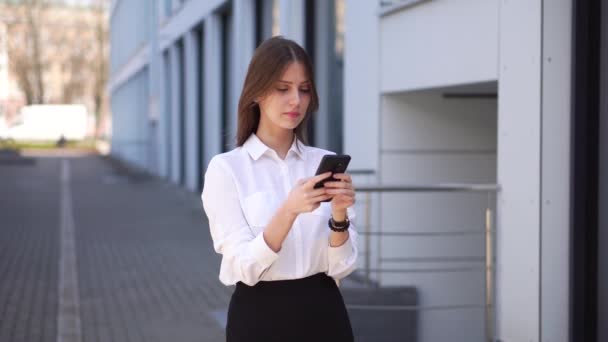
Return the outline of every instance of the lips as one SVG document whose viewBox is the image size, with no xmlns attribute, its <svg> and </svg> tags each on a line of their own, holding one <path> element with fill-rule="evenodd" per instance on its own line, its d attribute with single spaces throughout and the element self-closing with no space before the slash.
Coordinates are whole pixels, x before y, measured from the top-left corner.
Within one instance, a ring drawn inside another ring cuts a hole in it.
<svg viewBox="0 0 608 342">
<path fill-rule="evenodd" d="M 283 113 L 286 115 L 290 117 L 291 118 L 296 118 L 301 115 L 299 114 L 301 113 L 295 112 L 290 112 L 286 113 Z"/>
</svg>

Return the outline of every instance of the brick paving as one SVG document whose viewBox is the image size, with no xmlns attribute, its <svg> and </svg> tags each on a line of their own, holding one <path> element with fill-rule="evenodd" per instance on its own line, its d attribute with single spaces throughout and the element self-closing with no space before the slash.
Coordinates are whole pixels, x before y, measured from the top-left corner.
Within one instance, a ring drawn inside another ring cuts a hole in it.
<svg viewBox="0 0 608 342">
<path fill-rule="evenodd" d="M 44 159 L 29 163 L 0 163 L 0 342 L 25 341 L 30 342 L 55 340 L 56 332 L 58 255 L 59 209 L 59 182 L 58 171 L 59 163 L 55 160 Z"/>
<path fill-rule="evenodd" d="M 70 166 L 77 257 L 81 323 L 83 341 L 224 341 L 223 328 L 218 320 L 227 306 L 232 289 L 218 282 L 219 256 L 214 253 L 197 194 L 191 193 L 148 176 L 135 174 L 98 156 L 85 156 L 77 158 L 66 157 Z M 57 322 L 60 192 L 61 157 L 50 158 L 35 158 L 35 164 L 0 163 L 0 273 L 0 341 L 56 341 Z"/>
</svg>

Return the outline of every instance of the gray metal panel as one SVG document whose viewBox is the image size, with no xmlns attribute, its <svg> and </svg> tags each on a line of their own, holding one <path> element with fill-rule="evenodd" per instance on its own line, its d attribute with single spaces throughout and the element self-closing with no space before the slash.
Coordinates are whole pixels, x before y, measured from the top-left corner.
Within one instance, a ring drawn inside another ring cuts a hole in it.
<svg viewBox="0 0 608 342">
<path fill-rule="evenodd" d="M 111 18 L 110 35 L 112 49 L 110 49 L 111 67 L 111 74 L 113 75 L 127 64 L 135 53 L 144 45 L 149 42 L 149 31 L 151 27 L 149 19 L 152 15 L 152 2 L 143 0 L 133 0 L 131 1 L 119 1 L 116 6 L 115 12 Z"/>
<path fill-rule="evenodd" d="M 170 148 L 171 126 L 171 84 L 170 61 L 170 56 L 168 52 L 162 54 L 162 63 L 160 63 L 160 77 L 161 81 L 159 86 L 160 90 L 160 111 L 158 129 L 159 143 L 159 173 L 161 177 L 168 178 L 170 174 L 170 170 L 171 152 Z"/>
<path fill-rule="evenodd" d="M 185 160 L 184 164 L 186 168 L 185 177 L 186 175 L 185 184 L 188 189 L 192 191 L 196 191 L 198 186 L 198 176 L 199 178 L 198 162 L 200 153 L 199 138 L 199 125 L 200 121 L 199 108 L 200 93 L 199 86 L 199 43 L 196 31 L 189 31 L 184 38 L 185 70 L 185 89 L 182 90 L 185 92 L 185 133 L 186 137 L 185 150 Z"/>
<path fill-rule="evenodd" d="M 249 0 L 233 0 L 232 4 L 233 8 L 231 40 L 230 42 L 232 52 L 231 69 L 231 86 L 229 98 L 229 111 L 227 114 L 230 119 L 229 133 L 230 139 L 230 149 L 236 147 L 236 138 L 238 118 L 238 104 L 247 70 L 255 48 L 255 5 L 253 1 Z"/>
<path fill-rule="evenodd" d="M 302 46 L 304 46 L 305 42 L 304 13 L 305 4 L 304 0 L 279 0 L 279 5 L 280 13 L 279 17 L 280 25 L 280 34 L 286 38 L 293 40 Z"/>
<path fill-rule="evenodd" d="M 159 126 L 160 117 L 162 114 L 160 85 L 162 81 L 162 76 L 161 71 L 163 60 L 162 56 L 156 47 L 158 46 L 157 35 L 158 31 L 154 29 L 158 22 L 160 7 L 160 1 L 156 1 L 156 5 L 151 5 L 151 16 L 148 18 L 150 27 L 148 48 L 149 52 L 148 74 L 149 72 L 149 95 L 147 100 L 149 105 L 148 124 L 150 128 L 149 132 L 148 141 L 149 146 L 148 157 L 149 161 L 148 170 L 153 173 L 160 176 L 161 174 L 160 170 L 161 156 L 160 157 L 161 146 Z"/>
<path fill-rule="evenodd" d="M 570 215 L 570 154 L 571 62 L 571 32 L 572 2 L 568 0 L 544 1 L 543 11 L 542 103 L 541 202 L 541 250 L 540 339 L 544 341 L 569 342 L 569 317 L 567 308 L 569 304 L 569 275 Z"/>
<path fill-rule="evenodd" d="M 238 100 L 233 99 L 239 95 L 234 84 L 234 73 L 235 75 L 234 64 L 235 55 L 234 46 L 234 24 L 233 26 L 234 17 L 233 12 L 223 16 L 224 34 L 222 44 L 226 54 L 222 56 L 225 64 L 225 73 L 222 77 L 223 88 L 224 92 L 223 112 L 220 114 L 224 116 L 224 125 L 222 128 L 223 150 L 231 150 L 234 146 L 234 137 L 236 133 L 237 124 L 236 119 L 236 111 Z"/>
<path fill-rule="evenodd" d="M 204 25 L 204 35 L 203 44 L 205 44 L 204 51 L 204 85 L 203 87 L 205 94 L 203 122 L 204 132 L 204 144 L 205 148 L 203 152 L 204 157 L 203 164 L 206 166 L 214 155 L 222 152 L 222 139 L 221 134 L 222 130 L 221 115 L 222 82 L 221 77 L 222 63 L 226 63 L 221 58 L 221 19 L 219 15 L 213 14 L 206 18 Z"/>
<path fill-rule="evenodd" d="M 540 288 L 540 194 L 541 172 L 540 166 L 541 154 L 541 83 L 542 1 L 500 2 L 499 52 L 498 133 L 498 182 L 503 190 L 498 195 L 497 230 L 496 312 L 498 338 L 507 341 L 538 341 L 540 336 L 540 308 L 539 304 Z"/>
<path fill-rule="evenodd" d="M 170 62 L 170 69 L 171 88 L 169 89 L 171 96 L 171 113 L 170 118 L 171 136 L 169 142 L 171 151 L 170 168 L 169 166 L 170 173 L 169 177 L 172 182 L 179 184 L 181 171 L 180 168 L 181 163 L 180 156 L 180 123 L 181 115 L 180 111 L 181 107 L 182 95 L 180 87 L 181 82 L 180 65 L 181 58 L 180 54 L 180 50 L 177 45 L 173 45 L 169 50 Z"/>
<path fill-rule="evenodd" d="M 157 27 L 159 30 L 159 48 L 162 50 L 169 48 L 175 41 L 179 39 L 190 30 L 197 25 L 216 10 L 228 2 L 225 0 L 208 0 L 202 1 L 187 1 L 182 3 L 179 8 L 161 27 Z M 173 0 L 165 0 L 169 1 Z"/>
<path fill-rule="evenodd" d="M 333 54 L 332 45 L 335 36 L 334 21 L 334 1 L 317 1 L 315 4 L 314 18 L 315 22 L 314 57 L 315 79 L 319 100 L 319 107 L 318 112 L 313 114 L 315 126 L 314 130 L 315 136 L 315 146 L 334 151 L 334 146 L 332 146 L 330 139 L 333 134 L 337 134 L 342 138 L 342 132 L 333 132 L 332 128 L 338 130 L 339 128 L 330 126 L 331 105 L 332 101 L 330 91 L 332 75 L 332 68 Z"/>
<path fill-rule="evenodd" d="M 374 13 L 375 3 L 370 1 L 346 0 L 345 22 L 344 61 L 344 89 L 343 98 L 344 120 L 344 153 L 352 155 L 351 169 L 366 169 L 377 170 L 379 166 L 380 133 L 379 68 L 379 33 L 378 16 Z"/>
</svg>

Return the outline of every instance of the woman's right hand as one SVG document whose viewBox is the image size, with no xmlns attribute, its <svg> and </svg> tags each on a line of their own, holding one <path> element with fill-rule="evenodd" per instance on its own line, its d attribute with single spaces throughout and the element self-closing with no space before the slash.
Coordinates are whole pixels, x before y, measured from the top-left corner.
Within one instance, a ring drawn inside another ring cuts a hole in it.
<svg viewBox="0 0 608 342">
<path fill-rule="evenodd" d="M 332 172 L 328 172 L 310 178 L 298 180 L 279 209 L 270 222 L 265 228 L 263 234 L 263 238 L 270 249 L 277 253 L 281 250 L 281 247 L 295 220 L 299 214 L 313 211 L 320 206 L 320 202 L 333 197 L 333 195 L 328 195 L 325 187 L 318 189 L 314 189 L 314 185 L 318 182 L 330 176 Z"/>
<path fill-rule="evenodd" d="M 320 181 L 331 176 L 333 172 L 328 172 L 306 179 L 300 179 L 292 189 L 289 194 L 283 206 L 292 214 L 295 215 L 302 213 L 310 212 L 318 208 L 321 202 L 325 200 L 333 197 L 333 195 L 328 195 L 325 188 L 314 189 L 314 185 Z"/>
</svg>

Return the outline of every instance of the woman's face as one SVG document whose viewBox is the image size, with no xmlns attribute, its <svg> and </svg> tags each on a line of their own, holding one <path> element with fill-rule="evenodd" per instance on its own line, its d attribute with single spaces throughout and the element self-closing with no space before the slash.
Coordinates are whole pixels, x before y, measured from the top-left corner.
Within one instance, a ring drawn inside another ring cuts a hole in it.
<svg viewBox="0 0 608 342">
<path fill-rule="evenodd" d="M 294 62 L 289 64 L 284 73 L 274 85 L 272 85 L 267 95 L 257 101 L 259 105 L 261 113 L 260 122 L 258 129 L 267 130 L 272 133 L 278 129 L 292 130 L 298 126 L 304 119 L 311 97 L 311 87 L 304 66 L 298 62 Z"/>
</svg>

